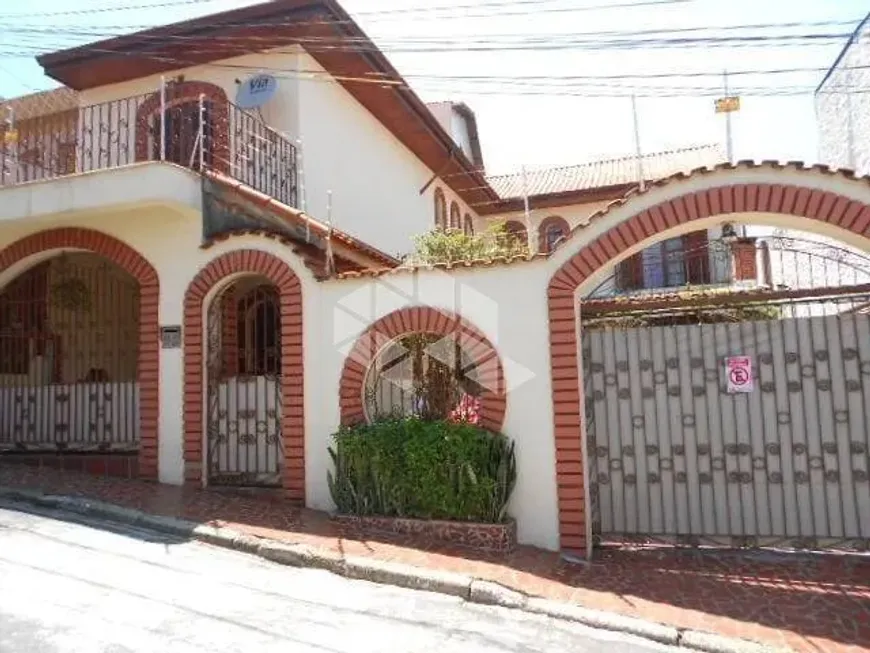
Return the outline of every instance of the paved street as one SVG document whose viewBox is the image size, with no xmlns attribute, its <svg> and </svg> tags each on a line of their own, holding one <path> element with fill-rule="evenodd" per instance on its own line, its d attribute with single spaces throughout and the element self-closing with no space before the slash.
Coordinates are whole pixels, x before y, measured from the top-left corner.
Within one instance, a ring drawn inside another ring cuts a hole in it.
<svg viewBox="0 0 870 653">
<path fill-rule="evenodd" d="M 108 653 L 165 651 L 169 653 L 251 651 L 373 652 L 462 651 L 582 652 L 607 650 L 611 653 L 649 653 L 673 649 L 505 609 L 472 605 L 455 598 L 344 579 L 322 571 L 286 568 L 251 557 L 195 543 L 174 541 L 156 533 L 101 524 L 99 528 L 53 518 L 52 513 L 28 514 L 0 504 L 0 651 L 7 653 L 103 652 Z"/>
</svg>

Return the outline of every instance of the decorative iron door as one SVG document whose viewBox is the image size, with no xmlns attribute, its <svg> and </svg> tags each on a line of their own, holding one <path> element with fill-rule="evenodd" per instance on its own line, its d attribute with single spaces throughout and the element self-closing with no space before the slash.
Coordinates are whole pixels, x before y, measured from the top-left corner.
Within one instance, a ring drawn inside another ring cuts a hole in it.
<svg viewBox="0 0 870 653">
<path fill-rule="evenodd" d="M 277 294 L 270 286 L 257 286 L 242 294 L 232 287 L 215 299 L 210 305 L 207 318 L 207 435 L 209 483 L 219 485 L 280 486 L 283 461 L 280 340 L 280 313 Z"/>
</svg>

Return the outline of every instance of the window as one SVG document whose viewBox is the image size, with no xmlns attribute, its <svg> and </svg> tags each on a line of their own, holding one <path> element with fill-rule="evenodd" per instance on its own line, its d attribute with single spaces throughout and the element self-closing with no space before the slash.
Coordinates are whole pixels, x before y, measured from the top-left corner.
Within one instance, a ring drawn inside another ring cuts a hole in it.
<svg viewBox="0 0 870 653">
<path fill-rule="evenodd" d="M 468 236 L 474 236 L 474 227 L 472 217 L 467 212 L 464 217 L 463 224 L 463 232 Z"/>
<path fill-rule="evenodd" d="M 446 229 L 447 225 L 446 222 L 446 203 L 443 191 L 439 188 L 436 188 L 434 195 L 434 209 L 435 227 L 441 229 Z"/>
<path fill-rule="evenodd" d="M 680 287 L 689 284 L 702 284 L 709 283 L 709 257 L 706 231 L 701 230 L 654 244 L 619 264 L 617 271 L 617 285 L 622 290 L 664 288 Z"/>
<path fill-rule="evenodd" d="M 505 222 L 504 228 L 505 234 L 508 239 L 515 241 L 518 245 L 523 245 L 527 244 L 528 240 L 526 228 L 522 223 L 512 220 Z"/>
<path fill-rule="evenodd" d="M 539 251 L 548 253 L 552 252 L 555 248 L 568 234 L 570 230 L 566 221 L 562 218 L 558 216 L 550 216 L 541 222 L 539 229 Z"/>
<path fill-rule="evenodd" d="M 451 202 L 450 211 L 450 228 L 457 230 L 461 228 L 461 216 L 460 209 L 457 203 L 455 202 Z"/>
<path fill-rule="evenodd" d="M 661 244 L 664 261 L 663 269 L 664 277 L 664 287 L 670 287 L 682 286 L 687 283 L 687 279 L 685 263 L 685 251 L 683 237 L 679 237 L 666 240 Z"/>
</svg>

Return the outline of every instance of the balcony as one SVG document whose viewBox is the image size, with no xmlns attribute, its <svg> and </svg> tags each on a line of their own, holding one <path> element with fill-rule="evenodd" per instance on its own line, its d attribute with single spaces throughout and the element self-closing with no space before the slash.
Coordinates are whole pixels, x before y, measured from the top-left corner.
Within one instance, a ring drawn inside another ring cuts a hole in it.
<svg viewBox="0 0 870 653">
<path fill-rule="evenodd" d="M 288 206 L 297 207 L 297 152 L 292 142 L 255 116 L 226 101 L 225 97 L 203 94 L 178 96 L 168 92 L 164 95 L 153 93 L 41 115 L 16 117 L 12 112 L 0 126 L 0 188 L 98 170 L 116 168 L 144 161 L 168 161 L 197 171 L 208 170 L 228 176 Z"/>
</svg>

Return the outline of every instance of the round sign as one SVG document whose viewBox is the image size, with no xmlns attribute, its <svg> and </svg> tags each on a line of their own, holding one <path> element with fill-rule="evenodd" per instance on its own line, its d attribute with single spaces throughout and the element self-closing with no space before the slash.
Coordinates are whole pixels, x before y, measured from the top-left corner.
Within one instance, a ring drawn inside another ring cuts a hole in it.
<svg viewBox="0 0 870 653">
<path fill-rule="evenodd" d="M 236 104 L 243 109 L 254 109 L 262 106 L 271 99 L 277 89 L 277 81 L 274 76 L 266 74 L 260 74 L 248 78 L 239 85 L 236 96 Z"/>
<path fill-rule="evenodd" d="M 735 386 L 741 386 L 746 385 L 749 381 L 749 373 L 747 369 L 743 367 L 733 367 L 730 371 L 730 375 L 731 383 Z"/>
</svg>

